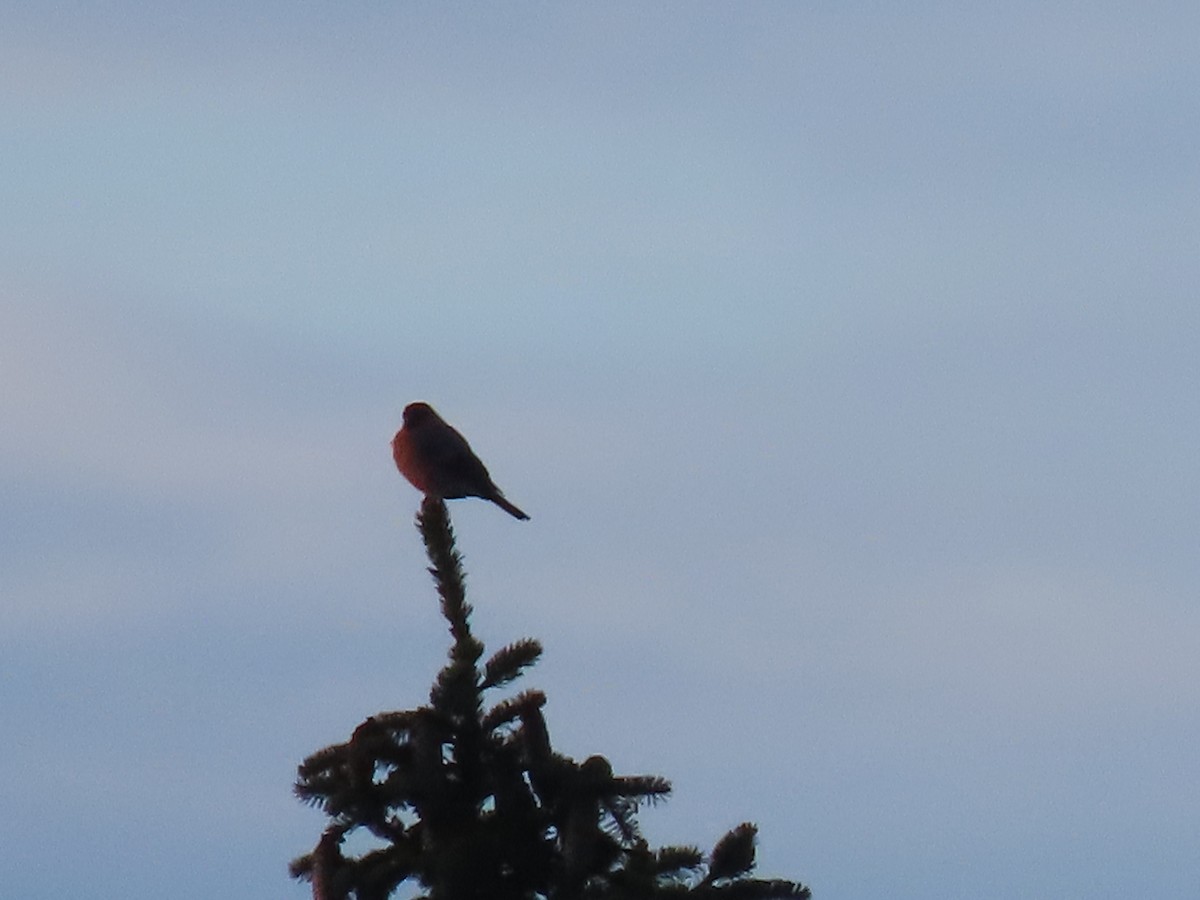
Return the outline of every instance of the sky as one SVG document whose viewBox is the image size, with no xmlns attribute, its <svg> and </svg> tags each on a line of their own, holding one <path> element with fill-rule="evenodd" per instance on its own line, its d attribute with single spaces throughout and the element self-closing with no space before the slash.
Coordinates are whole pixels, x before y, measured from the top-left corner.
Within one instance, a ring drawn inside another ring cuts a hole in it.
<svg viewBox="0 0 1200 900">
<path fill-rule="evenodd" d="M 1200 875 L 1200 511 L 1196 457 L 1200 441 L 1200 70 L 1195 3 L 882 3 L 138 4 L 118 0 L 9 7 L 0 36 L 0 709 L 7 777 L 0 782 L 0 882 L 13 897 L 307 898 L 285 867 L 317 841 L 324 819 L 290 794 L 298 762 L 375 712 L 421 705 L 449 645 L 412 520 L 420 498 L 394 471 L 387 446 L 406 402 L 425 399 L 465 433 L 528 524 L 476 500 L 452 504 L 478 634 L 492 650 L 526 635 L 543 641 L 545 658 L 518 686 L 544 689 L 554 745 L 576 759 L 602 752 L 620 773 L 666 775 L 675 793 L 640 820 L 651 842 L 707 845 L 744 820 L 759 823 L 759 875 L 801 879 L 819 898 L 1193 898 Z"/>
</svg>

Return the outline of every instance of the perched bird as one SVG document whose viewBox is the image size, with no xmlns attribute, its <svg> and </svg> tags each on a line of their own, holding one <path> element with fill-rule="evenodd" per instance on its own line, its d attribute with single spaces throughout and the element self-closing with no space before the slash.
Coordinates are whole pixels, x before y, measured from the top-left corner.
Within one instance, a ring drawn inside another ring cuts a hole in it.
<svg viewBox="0 0 1200 900">
<path fill-rule="evenodd" d="M 479 497 L 491 501 L 518 519 L 526 520 L 530 517 L 506 499 L 464 437 L 446 422 L 425 402 L 414 402 L 403 410 L 403 424 L 392 440 L 393 457 L 398 469 L 411 484 L 428 496 L 445 499 Z"/>
</svg>

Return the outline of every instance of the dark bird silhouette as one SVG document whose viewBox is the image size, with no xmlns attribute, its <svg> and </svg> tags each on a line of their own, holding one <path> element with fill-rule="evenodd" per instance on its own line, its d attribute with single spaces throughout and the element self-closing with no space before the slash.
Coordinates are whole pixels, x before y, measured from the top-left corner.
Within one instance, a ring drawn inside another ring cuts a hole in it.
<svg viewBox="0 0 1200 900">
<path fill-rule="evenodd" d="M 464 437 L 444 420 L 425 402 L 414 402 L 403 410 L 403 424 L 392 440 L 393 457 L 398 469 L 413 486 L 428 496 L 443 499 L 478 497 L 491 501 L 519 520 L 528 520 L 529 516 L 506 499 Z"/>
</svg>

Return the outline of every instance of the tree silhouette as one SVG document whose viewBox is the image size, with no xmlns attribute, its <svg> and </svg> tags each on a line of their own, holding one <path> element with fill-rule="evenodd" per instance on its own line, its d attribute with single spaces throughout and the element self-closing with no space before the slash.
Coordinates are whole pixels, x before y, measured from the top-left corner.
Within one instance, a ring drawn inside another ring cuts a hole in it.
<svg viewBox="0 0 1200 900">
<path fill-rule="evenodd" d="M 604 756 L 592 756 L 580 763 L 553 751 L 542 710 L 546 697 L 530 689 L 486 707 L 484 695 L 510 684 L 539 659 L 542 645 L 529 638 L 506 645 L 481 664 L 485 646 L 471 633 L 461 562 L 444 502 L 426 498 L 417 519 L 453 641 L 447 662 L 433 685 L 428 706 L 370 716 L 356 728 L 348 741 L 319 750 L 301 763 L 294 791 L 302 800 L 323 809 L 330 821 L 313 851 L 291 862 L 292 876 L 311 880 L 313 900 L 386 900 L 405 881 L 418 884 L 428 900 L 645 900 L 652 898 L 809 898 L 809 890 L 796 882 L 750 878 L 755 860 L 756 826 L 745 822 L 724 835 L 707 856 L 691 845 L 652 849 L 640 833 L 635 815 L 640 804 L 663 799 L 670 791 L 669 781 L 655 776 L 616 776 Z M 355 856 L 343 854 L 343 838 L 363 830 L 380 846 Z"/>
</svg>

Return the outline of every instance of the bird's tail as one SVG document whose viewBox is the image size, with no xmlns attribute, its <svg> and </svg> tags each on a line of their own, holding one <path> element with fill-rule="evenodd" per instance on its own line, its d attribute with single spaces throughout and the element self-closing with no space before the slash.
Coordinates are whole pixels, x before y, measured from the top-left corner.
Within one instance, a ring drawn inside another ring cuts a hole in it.
<svg viewBox="0 0 1200 900">
<path fill-rule="evenodd" d="M 497 492 L 495 495 L 488 498 L 489 499 L 511 515 L 520 520 L 529 520 L 530 517 L 523 511 L 505 498 Z"/>
</svg>

